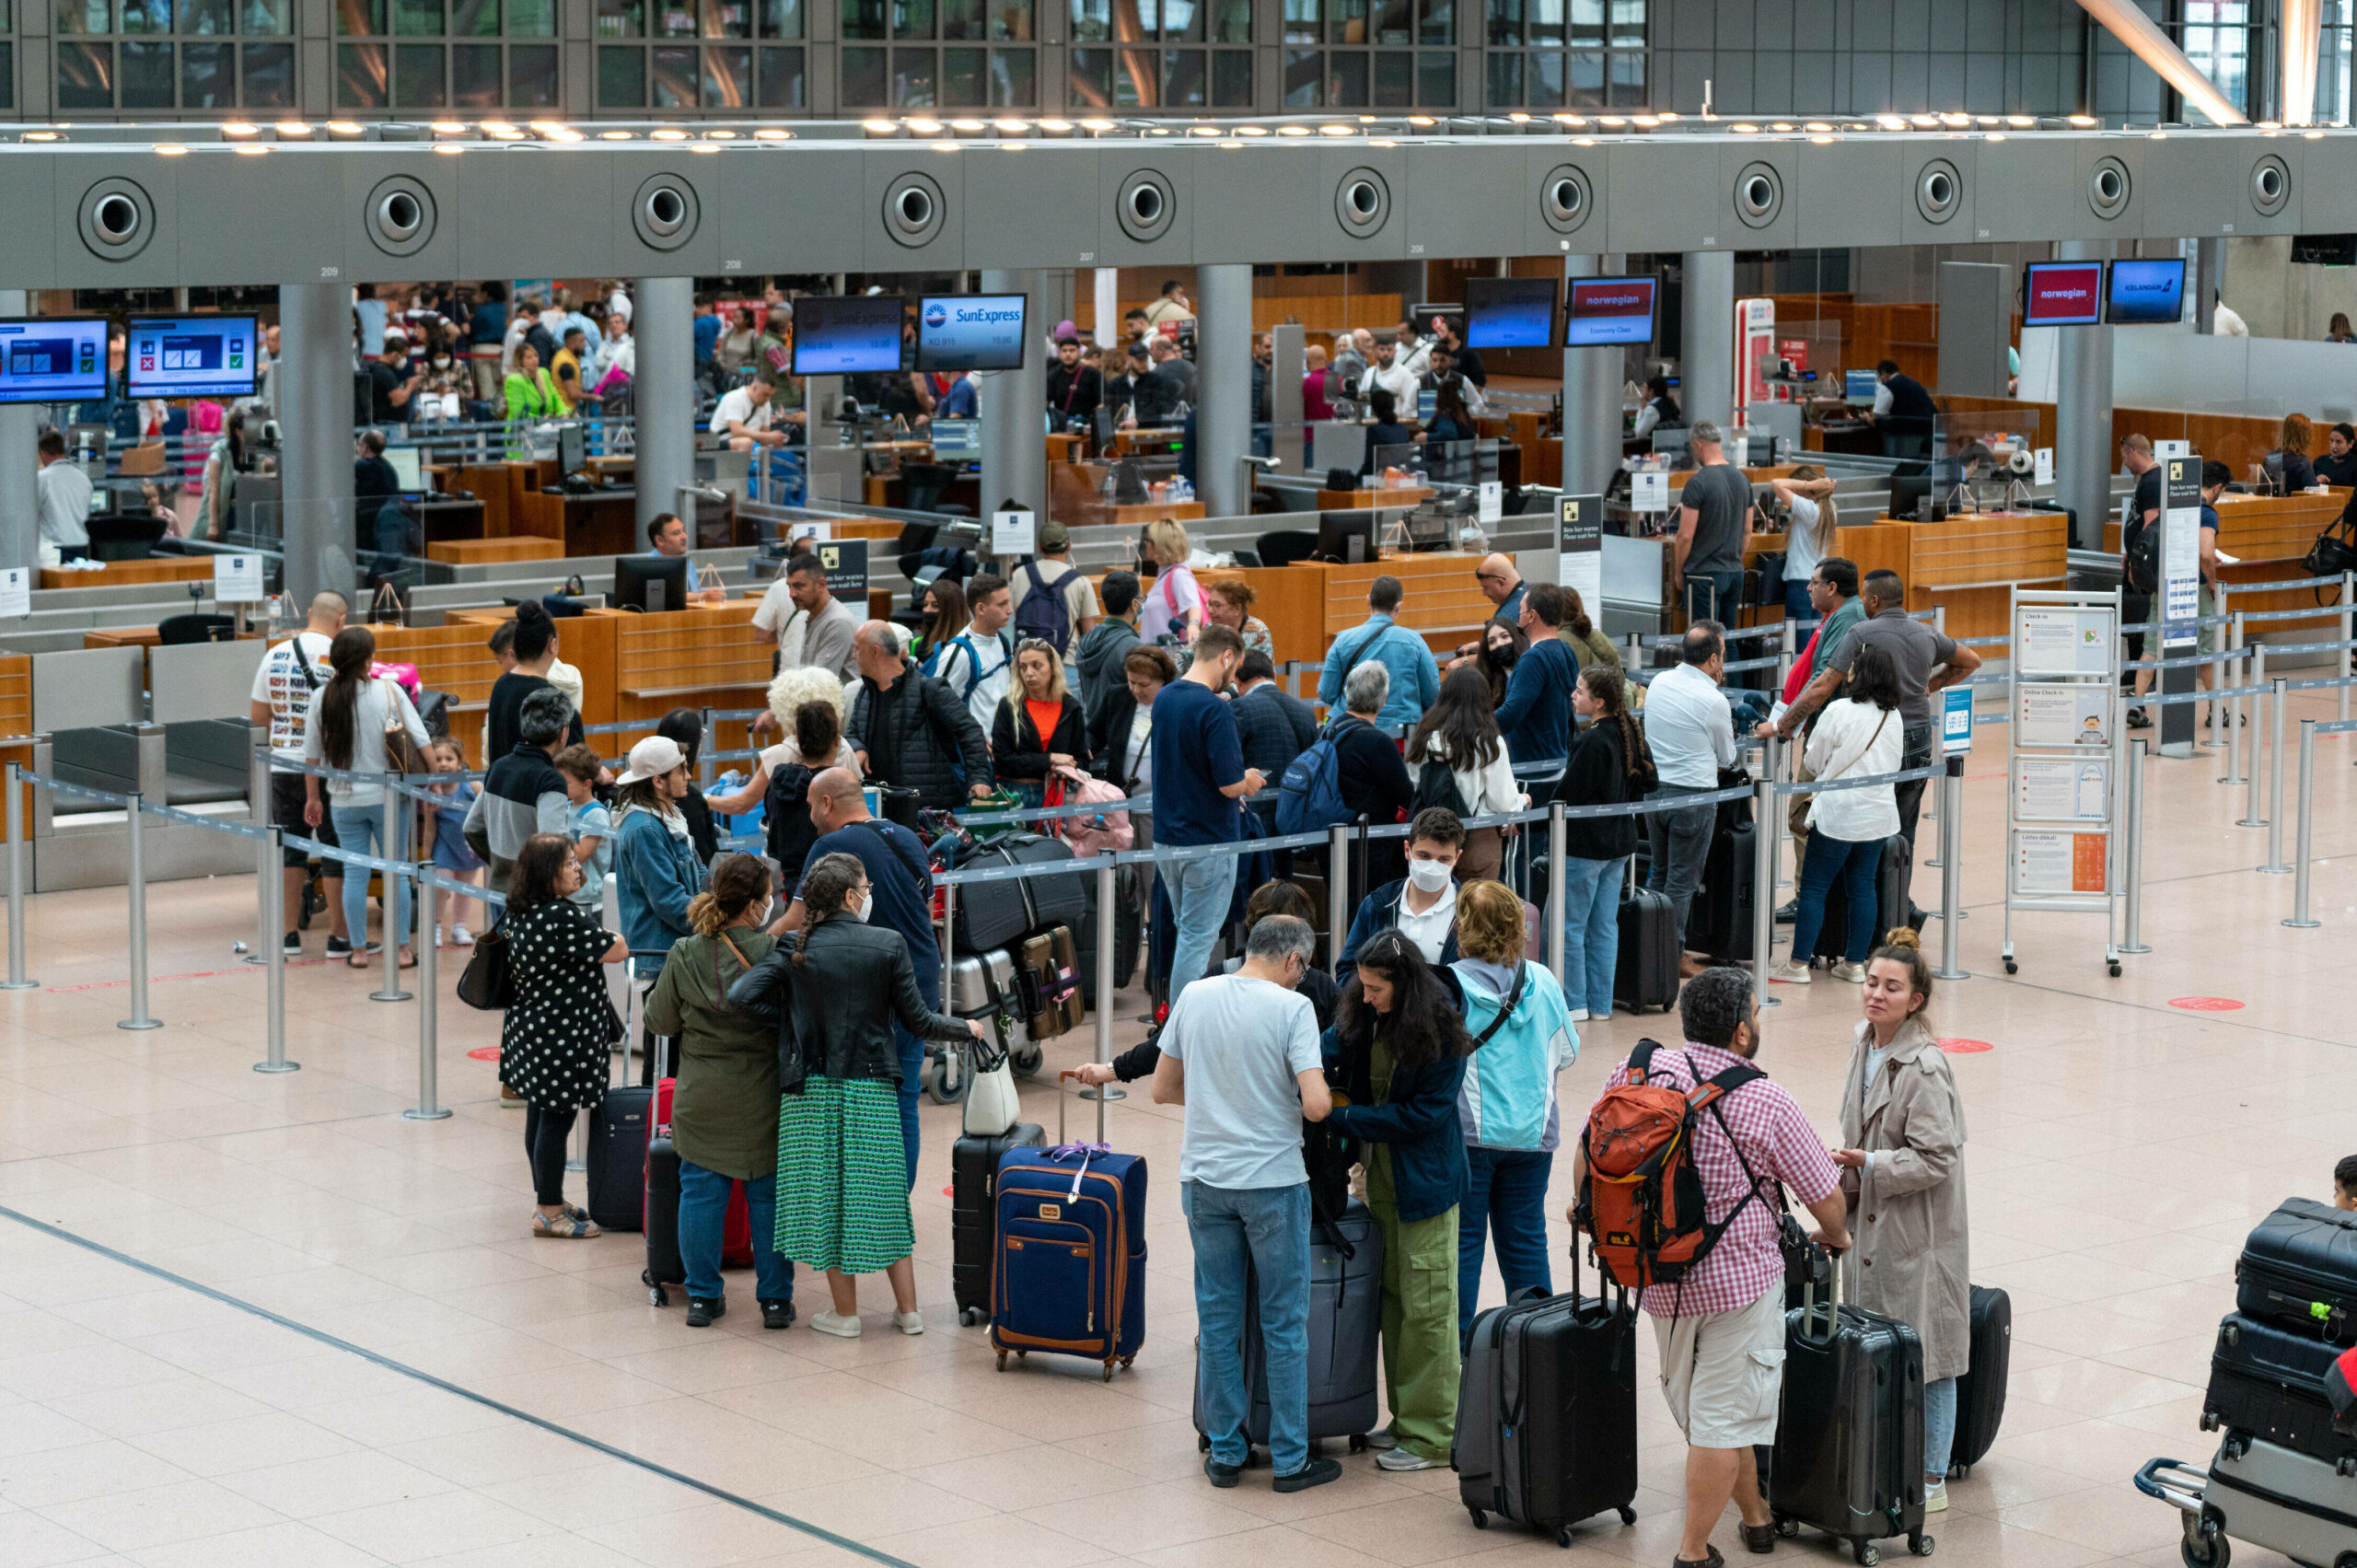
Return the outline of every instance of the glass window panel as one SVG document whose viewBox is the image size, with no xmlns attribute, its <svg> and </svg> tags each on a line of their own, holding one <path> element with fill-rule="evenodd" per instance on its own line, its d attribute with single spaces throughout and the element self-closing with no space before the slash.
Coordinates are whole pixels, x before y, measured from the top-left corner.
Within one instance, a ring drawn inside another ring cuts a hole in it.
<svg viewBox="0 0 2357 1568">
<path fill-rule="evenodd" d="M 451 37 L 498 37 L 501 31 L 501 0 L 450 0 L 448 30 Z"/>
<path fill-rule="evenodd" d="M 1603 107 L 1606 101 L 1605 75 L 1605 55 L 1593 52 L 1573 52 L 1569 57 L 1568 103 L 1574 108 Z"/>
<path fill-rule="evenodd" d="M 1329 41 L 1338 44 L 1363 45 L 1367 41 L 1368 0 L 1328 0 L 1327 8 Z"/>
<path fill-rule="evenodd" d="M 885 0 L 842 0 L 839 24 L 842 37 L 850 39 L 881 39 L 887 36 Z"/>
<path fill-rule="evenodd" d="M 939 106 L 938 62 L 936 51 L 929 47 L 897 48 L 892 51 L 891 102 L 895 107 L 931 108 Z"/>
<path fill-rule="evenodd" d="M 507 102 L 510 108 L 528 110 L 556 107 L 559 102 L 559 51 L 555 45 L 520 45 L 509 47 L 507 61 Z"/>
<path fill-rule="evenodd" d="M 402 44 L 395 46 L 394 103 L 401 108 L 447 108 L 446 52 L 442 45 Z"/>
<path fill-rule="evenodd" d="M 1454 0 L 1419 0 L 1419 21 L 1418 42 L 1426 45 L 1452 45 L 1457 42 Z"/>
<path fill-rule="evenodd" d="M 0 32 L 13 31 L 13 11 L 8 0 L 0 0 Z"/>
<path fill-rule="evenodd" d="M 200 36 L 226 35 L 235 32 L 236 16 L 235 0 L 182 0 L 180 7 L 180 29 L 183 33 Z"/>
<path fill-rule="evenodd" d="M 891 37 L 897 40 L 932 39 L 936 36 L 936 10 L 935 0 L 891 0 Z"/>
<path fill-rule="evenodd" d="M 1159 13 L 1155 0 L 1117 0 L 1114 12 L 1114 35 L 1117 41 L 1132 42 L 1150 41 L 1156 40 Z"/>
<path fill-rule="evenodd" d="M 336 99 L 339 107 L 359 109 L 380 109 L 388 106 L 388 66 L 384 44 L 345 44 L 338 46 L 338 61 Z"/>
<path fill-rule="evenodd" d="M 1487 29 L 1486 37 L 1488 44 L 1492 48 L 1515 46 L 1522 41 L 1523 0 L 1487 0 L 1486 10 Z"/>
<path fill-rule="evenodd" d="M 1163 34 L 1166 41 L 1204 41 L 1209 17 L 1208 9 L 1191 0 L 1166 0 L 1163 19 Z"/>
<path fill-rule="evenodd" d="M 56 44 L 56 102 L 60 109 L 111 109 L 113 105 L 113 67 L 111 45 L 71 42 Z"/>
<path fill-rule="evenodd" d="M 1564 101 L 1564 56 L 1560 51 L 1533 52 L 1526 60 L 1527 107 L 1538 110 L 1552 110 L 1562 108 Z"/>
<path fill-rule="evenodd" d="M 882 107 L 888 102 L 886 85 L 886 51 L 874 48 L 845 48 L 839 52 L 839 67 L 841 100 L 846 107 Z"/>
<path fill-rule="evenodd" d="M 1117 58 L 1114 85 L 1116 106 L 1147 109 L 1159 107 L 1161 87 L 1159 54 L 1157 51 L 1132 49 L 1120 52 Z"/>
<path fill-rule="evenodd" d="M 598 0 L 597 23 L 597 37 L 609 40 L 641 37 L 644 29 L 644 0 Z"/>
<path fill-rule="evenodd" d="M 129 34 L 163 34 L 171 32 L 171 0 L 122 0 L 121 10 L 121 31 Z"/>
<path fill-rule="evenodd" d="M 1384 44 L 1406 44 L 1413 42 L 1413 9 L 1410 0 L 1376 0 L 1372 23 L 1373 41 Z"/>
<path fill-rule="evenodd" d="M 1411 107 L 1414 102 L 1414 55 L 1405 52 L 1378 52 L 1373 58 L 1373 107 L 1399 108 Z"/>
<path fill-rule="evenodd" d="M 1069 53 L 1067 96 L 1074 109 L 1101 109 L 1109 105 L 1111 95 L 1111 52 L 1105 49 L 1073 49 Z"/>
<path fill-rule="evenodd" d="M 295 82 L 295 45 L 287 42 L 243 45 L 241 50 L 242 103 L 249 108 L 292 110 L 296 105 Z"/>
<path fill-rule="evenodd" d="M 1213 42 L 1248 44 L 1251 41 L 1252 9 L 1249 0 L 1208 0 L 1211 20 L 1210 31 Z"/>
<path fill-rule="evenodd" d="M 1031 0 L 987 0 L 990 30 L 988 36 L 994 41 L 1028 42 L 1035 41 L 1034 12 Z"/>
<path fill-rule="evenodd" d="M 509 37 L 555 37 L 558 33 L 555 0 L 509 0 L 505 6 L 505 31 Z"/>
<path fill-rule="evenodd" d="M 220 43 L 191 43 L 182 46 L 180 60 L 180 105 L 188 109 L 228 109 L 236 106 L 235 45 Z"/>
<path fill-rule="evenodd" d="M 286 35 L 293 33 L 292 0 L 245 0 L 240 23 L 241 30 L 248 34 L 265 36 Z"/>
<path fill-rule="evenodd" d="M 451 104 L 453 108 L 494 110 L 503 106 L 501 48 L 495 44 L 453 44 L 450 62 Z"/>
<path fill-rule="evenodd" d="M 991 52 L 990 101 L 993 108 L 1028 108 L 1036 106 L 1038 98 L 1036 52 L 1029 49 L 994 49 Z"/>
<path fill-rule="evenodd" d="M 1569 23 L 1569 40 L 1574 46 L 1601 47 L 1603 39 L 1605 8 L 1605 0 L 1570 0 Z"/>
<path fill-rule="evenodd" d="M 1323 68 L 1319 52 L 1313 50 L 1287 50 L 1285 53 L 1283 101 L 1286 108 L 1312 108 L 1322 103 Z"/>
<path fill-rule="evenodd" d="M 1564 0 L 1527 0 L 1527 35 L 1531 45 L 1560 47 L 1564 41 Z"/>
<path fill-rule="evenodd" d="M 693 38 L 698 34 L 699 23 L 696 0 L 656 0 L 651 20 L 656 36 L 670 38 Z"/>
<path fill-rule="evenodd" d="M 1106 41 L 1110 35 L 1111 0 L 1071 0 L 1070 10 L 1071 37 L 1074 42 L 1093 42 Z"/>
<path fill-rule="evenodd" d="M 1202 107 L 1207 100 L 1206 52 L 1196 50 L 1170 50 L 1164 52 L 1161 102 L 1164 107 Z"/>
<path fill-rule="evenodd" d="M 702 0 L 702 36 L 708 39 L 745 39 L 752 36 L 753 10 L 752 0 Z"/>
<path fill-rule="evenodd" d="M 384 32 L 384 0 L 336 0 L 337 32 L 349 36 L 370 36 Z"/>
<path fill-rule="evenodd" d="M 1457 56 L 1453 53 L 1424 51 L 1418 53 L 1418 104 L 1425 108 L 1452 108 L 1457 102 Z"/>
<path fill-rule="evenodd" d="M 1216 51 L 1213 56 L 1212 108 L 1248 108 L 1252 105 L 1252 56 L 1248 51 Z"/>
<path fill-rule="evenodd" d="M 761 37 L 773 39 L 798 39 L 804 36 L 804 20 L 801 0 L 761 0 L 756 11 Z"/>
<path fill-rule="evenodd" d="M 13 110 L 15 106 L 14 96 L 13 44 L 0 41 L 0 110 Z"/>
<path fill-rule="evenodd" d="M 939 16 L 942 38 L 952 40 L 980 40 L 985 37 L 986 18 L 983 0 L 939 0 Z"/>
<path fill-rule="evenodd" d="M 1488 77 L 1487 106 L 1492 108 L 1520 107 L 1522 101 L 1522 78 L 1523 56 L 1517 52 L 1494 52 L 1487 56 Z"/>
<path fill-rule="evenodd" d="M 1644 0 L 1611 0 L 1611 43 L 1614 48 L 1643 50 L 1646 45 L 1647 7 Z"/>
<path fill-rule="evenodd" d="M 700 65 L 696 48 L 673 46 L 650 50 L 649 79 L 650 103 L 653 108 L 695 108 L 698 102 Z"/>
<path fill-rule="evenodd" d="M 645 99 L 644 52 L 635 48 L 601 47 L 598 52 L 598 100 L 599 108 L 644 108 Z"/>
<path fill-rule="evenodd" d="M 397 36 L 427 37 L 441 36 L 444 32 L 444 10 L 442 0 L 392 0 L 393 32 Z"/>
<path fill-rule="evenodd" d="M 1283 0 L 1284 41 L 1288 43 L 1315 43 L 1320 41 L 1318 0 Z"/>
<path fill-rule="evenodd" d="M 1646 71 L 1645 56 L 1641 52 L 1625 53 L 1616 52 L 1609 57 L 1610 97 L 1613 107 L 1643 108 L 1647 104 Z"/>
<path fill-rule="evenodd" d="M 985 106 L 987 99 L 987 50 L 969 48 L 953 48 L 943 51 L 941 73 L 941 105 L 949 108 L 977 108 Z"/>
<path fill-rule="evenodd" d="M 104 34 L 113 31 L 110 0 L 58 0 L 54 12 L 54 30 L 59 34 Z M 111 64 L 100 72 L 101 76 L 111 81 Z M 107 107 L 111 107 L 110 88 Z"/>
<path fill-rule="evenodd" d="M 1369 104 L 1369 55 L 1360 52 L 1335 52 L 1329 55 L 1328 86 L 1328 106 L 1333 108 L 1364 108 Z"/>
<path fill-rule="evenodd" d="M 799 48 L 770 47 L 759 51 L 759 107 L 779 109 L 798 109 L 805 106 L 806 95 L 805 52 Z"/>
<path fill-rule="evenodd" d="M 702 93 L 703 108 L 739 110 L 750 107 L 752 100 L 752 51 L 747 46 L 707 46 L 702 50 Z"/>
<path fill-rule="evenodd" d="M 173 45 L 168 42 L 125 42 L 120 46 L 120 105 L 125 109 L 168 109 L 174 106 L 175 72 Z"/>
</svg>

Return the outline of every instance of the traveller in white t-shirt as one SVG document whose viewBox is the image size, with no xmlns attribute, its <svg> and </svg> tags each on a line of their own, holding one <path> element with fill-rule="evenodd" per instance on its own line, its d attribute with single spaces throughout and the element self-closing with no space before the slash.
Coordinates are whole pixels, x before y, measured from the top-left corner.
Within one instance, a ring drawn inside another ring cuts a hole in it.
<svg viewBox="0 0 2357 1568">
<path fill-rule="evenodd" d="M 985 736 L 990 735 L 998 706 L 1012 686 L 1015 640 L 1004 629 L 1013 610 L 1011 591 L 1004 579 L 987 573 L 976 575 L 966 585 L 970 619 L 967 629 L 942 645 L 930 674 L 943 681 L 974 717 Z"/>
<path fill-rule="evenodd" d="M 259 665 L 250 695 L 250 723 L 267 727 L 273 763 L 302 761 L 313 694 L 330 679 L 329 652 L 333 637 L 343 629 L 349 608 L 341 594 L 323 590 L 310 600 L 306 630 L 269 649 Z M 338 845 L 332 820 L 324 817 L 316 830 L 305 821 L 306 788 L 303 774 L 273 767 L 271 781 L 271 821 L 290 837 L 308 837 L 327 845 Z M 299 920 L 308 874 L 308 851 L 289 847 L 282 851 L 285 953 L 295 956 L 302 951 Z M 325 893 L 331 932 L 327 949 L 331 956 L 348 953 L 350 947 L 341 896 L 342 862 L 324 860 L 321 874 L 332 884 Z"/>
<path fill-rule="evenodd" d="M 87 526 L 94 486 L 87 475 L 66 459 L 65 442 L 62 434 L 54 430 L 42 433 L 38 441 L 39 538 L 42 545 L 57 547 L 62 561 L 87 554 L 88 540 Z"/>
<path fill-rule="evenodd" d="M 755 446 L 779 447 L 786 443 L 786 433 L 773 427 L 777 411 L 771 404 L 776 385 L 774 377 L 766 370 L 757 373 L 750 381 L 724 394 L 716 402 L 709 425 L 713 433 L 727 436 L 731 451 L 749 451 Z"/>
</svg>

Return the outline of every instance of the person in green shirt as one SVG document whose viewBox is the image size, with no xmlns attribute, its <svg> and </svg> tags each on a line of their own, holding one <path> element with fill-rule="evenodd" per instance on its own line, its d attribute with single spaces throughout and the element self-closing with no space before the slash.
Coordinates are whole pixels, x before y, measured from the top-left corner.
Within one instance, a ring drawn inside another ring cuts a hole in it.
<svg viewBox="0 0 2357 1568">
<path fill-rule="evenodd" d="M 571 411 L 547 370 L 540 366 L 538 351 L 528 343 L 517 346 L 515 370 L 505 378 L 505 402 L 511 442 L 525 425 L 532 422 L 566 416 Z M 521 456 L 521 452 L 511 450 L 510 457 Z"/>
</svg>

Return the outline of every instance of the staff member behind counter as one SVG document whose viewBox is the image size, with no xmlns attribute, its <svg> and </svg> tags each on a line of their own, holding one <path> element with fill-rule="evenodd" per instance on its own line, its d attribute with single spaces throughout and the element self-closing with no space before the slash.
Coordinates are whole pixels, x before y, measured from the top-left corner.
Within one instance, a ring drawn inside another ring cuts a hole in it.
<svg viewBox="0 0 2357 1568">
<path fill-rule="evenodd" d="M 1902 374 L 1897 362 L 1885 358 L 1876 366 L 1877 385 L 1870 418 L 1882 433 L 1885 457 L 1927 458 L 1938 412 L 1928 390 L 1919 382 Z"/>
</svg>

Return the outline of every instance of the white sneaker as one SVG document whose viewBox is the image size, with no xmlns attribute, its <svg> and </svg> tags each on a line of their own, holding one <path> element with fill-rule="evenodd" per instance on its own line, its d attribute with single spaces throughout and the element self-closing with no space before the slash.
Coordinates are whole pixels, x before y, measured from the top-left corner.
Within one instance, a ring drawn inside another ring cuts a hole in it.
<svg viewBox="0 0 2357 1568">
<path fill-rule="evenodd" d="M 1945 1511 L 1949 1505 L 1946 1484 L 1945 1479 L 1925 1485 L 1924 1509 L 1927 1514 Z"/>
<path fill-rule="evenodd" d="M 450 947 L 465 947 L 472 945 L 473 939 L 466 924 L 460 923 L 453 925 L 450 929 Z"/>
<path fill-rule="evenodd" d="M 830 1310 L 816 1313 L 810 1319 L 810 1327 L 817 1331 L 848 1339 L 859 1338 L 863 1330 L 859 1317 L 840 1315 Z"/>
<path fill-rule="evenodd" d="M 435 948 L 441 948 L 446 945 L 444 937 L 444 928 L 437 923 L 434 928 L 433 935 L 433 944 Z"/>
<path fill-rule="evenodd" d="M 1399 1472 L 1419 1471 L 1435 1468 L 1434 1462 L 1402 1447 L 1395 1446 L 1377 1455 L 1376 1467 L 1387 1471 Z"/>
<path fill-rule="evenodd" d="M 1805 985 L 1812 983 L 1812 972 L 1805 963 L 1787 959 L 1777 963 L 1771 968 L 1770 976 L 1771 981 Z"/>
<path fill-rule="evenodd" d="M 1572 1022 L 1588 1021 L 1590 1015 L 1587 1009 L 1584 1007 L 1571 1008 L 1569 1016 Z"/>
<path fill-rule="evenodd" d="M 1866 977 L 1865 968 L 1864 964 L 1840 961 L 1833 964 L 1830 972 L 1834 979 L 1851 983 L 1862 983 Z"/>
<path fill-rule="evenodd" d="M 925 1330 L 921 1313 L 915 1310 L 904 1313 L 896 1312 L 893 1316 L 894 1326 L 903 1334 L 911 1336 L 920 1335 Z"/>
</svg>

